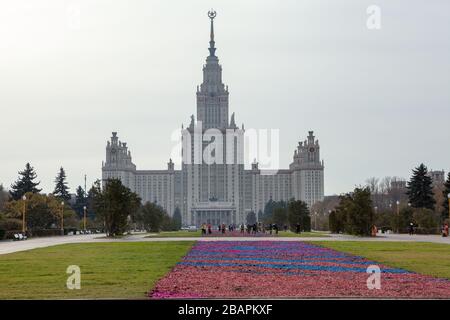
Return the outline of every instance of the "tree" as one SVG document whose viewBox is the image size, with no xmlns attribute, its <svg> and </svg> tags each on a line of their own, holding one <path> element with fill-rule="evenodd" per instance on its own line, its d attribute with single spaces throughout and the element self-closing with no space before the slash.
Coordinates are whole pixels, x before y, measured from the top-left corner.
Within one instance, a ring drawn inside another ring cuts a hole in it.
<svg viewBox="0 0 450 320">
<path fill-rule="evenodd" d="M 271 199 L 266 203 L 264 210 L 264 211 L 262 219 L 264 223 L 273 223 L 273 217 L 275 209 L 280 208 L 282 208 L 286 209 L 287 206 L 285 201 L 280 200 L 282 201 L 275 201 Z"/>
<path fill-rule="evenodd" d="M 61 207 L 60 199 L 57 198 L 52 195 L 47 195 L 30 192 L 26 194 L 26 200 L 13 200 L 8 203 L 5 209 L 6 217 L 11 219 L 22 220 L 23 208 L 26 210 L 26 220 L 27 230 L 32 232 L 44 229 L 59 229 L 62 221 L 61 214 L 64 214 L 64 227 L 77 227 L 77 222 L 75 218 L 75 212 L 71 210 L 68 206 Z"/>
<path fill-rule="evenodd" d="M 277 224 L 278 226 L 282 226 L 287 223 L 287 219 L 288 217 L 286 208 L 280 207 L 278 207 L 274 209 L 273 216 L 273 223 Z"/>
<path fill-rule="evenodd" d="M 447 180 L 445 181 L 443 193 L 444 200 L 443 201 L 443 205 L 442 218 L 441 216 L 443 222 L 444 221 L 447 219 L 449 219 L 450 221 L 449 205 L 449 201 L 448 196 L 450 193 L 450 171 L 448 174 Z"/>
<path fill-rule="evenodd" d="M 96 183 L 93 188 L 93 202 L 94 209 L 100 219 L 104 220 L 105 229 L 107 236 L 111 237 L 123 235 L 128 226 L 128 217 L 131 217 L 138 209 L 140 205 L 140 198 L 128 188 L 123 185 L 119 179 L 110 179 L 105 182 L 104 188 L 101 188 L 99 183 Z"/>
<path fill-rule="evenodd" d="M 343 218 L 338 216 L 340 214 L 335 210 L 331 212 L 328 217 L 329 219 L 329 228 L 332 233 L 336 233 L 338 234 L 344 231 L 343 226 L 344 219 Z"/>
<path fill-rule="evenodd" d="M 246 224 L 249 225 L 254 225 L 257 221 L 256 215 L 255 212 L 252 211 L 248 213 L 246 217 Z"/>
<path fill-rule="evenodd" d="M 163 231 L 177 231 L 180 230 L 175 227 L 175 223 L 172 217 L 171 217 L 163 210 L 162 222 L 161 223 L 160 229 Z"/>
<path fill-rule="evenodd" d="M 307 205 L 305 202 L 298 200 L 291 200 L 288 204 L 287 215 L 287 219 L 291 230 L 295 232 L 297 224 L 300 224 L 301 231 L 311 231 L 311 224 L 310 213 Z"/>
<path fill-rule="evenodd" d="M 259 210 L 257 216 L 257 221 L 262 221 L 263 217 L 263 213 L 262 210 Z"/>
<path fill-rule="evenodd" d="M 335 212 L 330 214 L 330 229 L 334 232 L 339 232 L 343 231 L 350 234 L 363 236 L 371 234 L 371 229 L 374 222 L 374 213 L 372 207 L 371 193 L 369 187 L 357 188 L 351 193 L 341 196 L 341 201 Z"/>
<path fill-rule="evenodd" d="M 425 208 L 419 208 L 414 210 L 413 217 L 413 221 L 418 227 L 417 232 L 425 234 L 434 234 L 438 233 L 440 220 L 439 213 L 435 213 L 435 212 L 429 209 Z"/>
<path fill-rule="evenodd" d="M 37 175 L 30 163 L 27 163 L 24 171 L 19 171 L 19 177 L 17 181 L 11 186 L 10 194 L 14 200 L 18 200 L 22 198 L 25 194 L 29 192 L 34 193 L 38 193 L 43 189 L 38 189 L 37 187 L 41 182 L 35 182 Z"/>
<path fill-rule="evenodd" d="M 5 205 L 9 199 L 9 195 L 7 191 L 5 191 L 3 186 L 4 185 L 0 184 L 0 212 L 2 212 L 5 206 Z"/>
<path fill-rule="evenodd" d="M 80 218 L 84 216 L 84 209 L 85 205 L 87 208 L 87 199 L 86 194 L 84 190 L 81 186 L 78 186 L 76 190 L 75 205 L 74 203 L 73 208 Z"/>
<path fill-rule="evenodd" d="M 180 209 L 177 206 L 176 208 L 173 215 L 173 219 L 174 229 L 176 230 L 180 230 L 182 225 L 182 218 Z"/>
<path fill-rule="evenodd" d="M 69 192 L 69 189 L 67 185 L 66 178 L 66 174 L 63 168 L 64 167 L 61 167 L 55 179 L 55 188 L 53 192 L 54 195 L 59 198 L 65 201 L 67 201 L 71 199 Z"/>
<path fill-rule="evenodd" d="M 409 198 L 409 201 L 414 208 L 427 208 L 431 210 L 434 210 L 435 201 L 433 195 L 432 178 L 428 174 L 427 168 L 424 164 L 420 164 L 417 168 L 413 169 L 413 174 L 407 186 L 407 194 Z"/>
<path fill-rule="evenodd" d="M 158 232 L 161 230 L 163 223 L 165 219 L 165 212 L 160 206 L 155 203 L 147 202 L 142 207 L 137 215 L 137 220 L 143 227 L 146 231 L 151 232 Z"/>
<path fill-rule="evenodd" d="M 347 220 L 347 224 L 343 227 L 345 227 L 347 233 L 351 234 L 360 235 L 370 235 L 372 226 L 374 221 L 374 213 L 372 207 L 371 193 L 369 188 L 356 188 L 351 196 L 347 200 L 346 206 Z"/>
</svg>

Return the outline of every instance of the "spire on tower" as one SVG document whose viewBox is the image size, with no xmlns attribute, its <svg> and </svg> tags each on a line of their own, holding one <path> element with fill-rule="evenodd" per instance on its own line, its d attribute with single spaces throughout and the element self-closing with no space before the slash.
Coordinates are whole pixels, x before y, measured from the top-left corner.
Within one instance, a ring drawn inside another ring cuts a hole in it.
<svg viewBox="0 0 450 320">
<path fill-rule="evenodd" d="M 210 56 L 215 56 L 215 52 L 216 48 L 215 49 L 214 32 L 214 25 L 213 21 L 217 14 L 215 13 L 217 12 L 212 9 L 209 11 L 208 12 L 208 17 L 209 17 L 211 21 L 210 40 L 210 45 L 209 49 L 210 53 Z"/>
</svg>

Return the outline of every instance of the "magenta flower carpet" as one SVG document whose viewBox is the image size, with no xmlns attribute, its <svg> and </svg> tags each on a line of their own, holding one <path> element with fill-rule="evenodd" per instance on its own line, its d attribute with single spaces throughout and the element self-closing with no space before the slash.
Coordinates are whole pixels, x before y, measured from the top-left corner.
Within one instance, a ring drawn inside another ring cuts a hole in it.
<svg viewBox="0 0 450 320">
<path fill-rule="evenodd" d="M 160 280 L 149 294 L 151 298 L 161 299 L 168 298 L 284 298 L 341 297 L 430 298 L 450 298 L 450 280 L 432 277 L 380 264 L 361 257 L 303 242 L 283 241 L 201 241 L 196 243 L 188 254 L 164 277 Z M 368 289 L 367 280 L 371 275 L 366 272 L 369 265 L 378 265 L 381 271 L 380 278 L 381 289 Z"/>
</svg>

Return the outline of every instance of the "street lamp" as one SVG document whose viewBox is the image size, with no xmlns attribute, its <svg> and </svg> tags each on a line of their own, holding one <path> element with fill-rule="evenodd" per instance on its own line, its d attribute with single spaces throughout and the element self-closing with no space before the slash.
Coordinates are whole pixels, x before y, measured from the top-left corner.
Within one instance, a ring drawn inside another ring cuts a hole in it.
<svg viewBox="0 0 450 320">
<path fill-rule="evenodd" d="M 26 201 L 27 199 L 25 195 L 24 194 L 22 198 L 23 202 L 23 206 L 22 219 L 22 232 L 25 234 L 27 230 L 26 225 L 26 216 L 25 218 L 26 212 Z"/>
<path fill-rule="evenodd" d="M 314 213 L 315 219 L 315 229 L 317 232 L 317 217 L 318 213 L 316 212 Z"/>
<path fill-rule="evenodd" d="M 398 200 L 396 201 L 397 209 L 397 233 L 399 233 L 399 228 L 400 218 L 399 209 L 400 201 Z"/>
<path fill-rule="evenodd" d="M 64 201 L 62 201 L 61 204 L 61 235 L 64 235 L 64 216 L 63 218 L 64 212 Z"/>
<path fill-rule="evenodd" d="M 87 207 L 85 206 L 83 207 L 84 213 L 84 220 L 83 218 L 84 222 L 84 229 L 86 232 L 86 213 Z"/>
</svg>

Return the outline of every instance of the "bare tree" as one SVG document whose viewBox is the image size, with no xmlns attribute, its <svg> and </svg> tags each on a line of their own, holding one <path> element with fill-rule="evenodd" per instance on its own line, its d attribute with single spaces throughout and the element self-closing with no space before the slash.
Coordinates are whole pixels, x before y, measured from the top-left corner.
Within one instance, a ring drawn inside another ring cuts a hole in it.
<svg viewBox="0 0 450 320">
<path fill-rule="evenodd" d="M 6 203 L 9 199 L 9 195 L 7 191 L 4 188 L 2 184 L 0 184 L 0 212 L 2 211 Z"/>
<path fill-rule="evenodd" d="M 388 176 L 387 176 L 382 179 L 381 179 L 379 187 L 382 194 L 389 194 L 391 190 L 392 184 L 392 177 Z"/>
<path fill-rule="evenodd" d="M 379 192 L 379 178 L 373 177 L 366 179 L 366 186 L 369 187 L 370 190 L 373 195 L 378 194 Z"/>
</svg>

